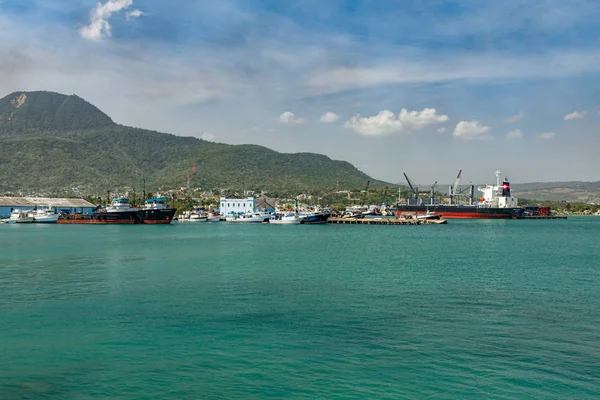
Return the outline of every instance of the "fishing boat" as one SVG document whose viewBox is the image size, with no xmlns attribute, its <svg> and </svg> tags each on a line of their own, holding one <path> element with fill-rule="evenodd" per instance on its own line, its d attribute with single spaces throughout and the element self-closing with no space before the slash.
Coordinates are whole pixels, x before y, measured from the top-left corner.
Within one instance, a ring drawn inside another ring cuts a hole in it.
<svg viewBox="0 0 600 400">
<path fill-rule="evenodd" d="M 417 214 L 416 217 L 419 220 L 423 220 L 421 221 L 428 220 L 437 220 L 442 219 L 442 214 L 436 213 L 432 211 L 428 211 L 424 214 Z"/>
<path fill-rule="evenodd" d="M 57 223 L 60 216 L 58 212 L 50 207 L 47 208 L 34 210 L 32 214 L 34 224 L 35 223 Z"/>
<path fill-rule="evenodd" d="M 221 220 L 221 215 L 219 214 L 214 213 L 211 213 L 207 214 L 207 222 L 220 222 Z"/>
<path fill-rule="evenodd" d="M 33 215 L 30 211 L 26 210 L 14 209 L 11 213 L 9 218 L 4 221 L 7 223 L 32 223 L 33 221 Z"/>
<path fill-rule="evenodd" d="M 326 224 L 331 215 L 332 214 L 326 211 L 316 211 L 305 215 L 300 218 L 301 222 L 299 223 L 304 224 Z"/>
<path fill-rule="evenodd" d="M 206 222 L 208 221 L 208 217 L 207 215 L 196 210 L 193 210 L 189 211 L 185 211 L 179 216 L 178 221 L 181 222 Z"/>
<path fill-rule="evenodd" d="M 269 223 L 272 224 L 279 224 L 283 225 L 287 224 L 291 225 L 296 224 L 300 224 L 301 222 L 301 218 L 294 212 L 290 212 L 285 214 L 277 213 L 270 216 Z"/>
<path fill-rule="evenodd" d="M 258 223 L 269 222 L 270 217 L 270 213 L 258 212 L 252 213 L 230 213 L 226 215 L 226 222 L 243 223 Z"/>
</svg>

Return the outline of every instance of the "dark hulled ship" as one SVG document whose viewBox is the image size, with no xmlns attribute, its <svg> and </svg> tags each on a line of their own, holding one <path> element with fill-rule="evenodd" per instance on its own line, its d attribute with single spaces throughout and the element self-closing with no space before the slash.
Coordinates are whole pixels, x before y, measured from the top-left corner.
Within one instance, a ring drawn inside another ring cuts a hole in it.
<svg viewBox="0 0 600 400">
<path fill-rule="evenodd" d="M 142 224 L 171 224 L 177 209 L 168 207 L 166 198 L 162 197 L 157 197 L 146 200 L 144 208 L 139 211 L 139 217 Z"/>
<path fill-rule="evenodd" d="M 169 224 L 172 222 L 176 209 L 167 207 L 165 198 L 159 197 L 146 200 L 144 207 L 142 209 L 130 206 L 128 198 L 123 197 L 112 200 L 111 205 L 104 208 L 99 208 L 90 214 L 78 214 L 62 217 L 56 222 L 62 224 Z"/>
<path fill-rule="evenodd" d="M 430 213 L 441 214 L 443 218 L 454 219 L 511 219 L 523 217 L 525 209 L 518 206 L 518 199 L 511 196 L 510 188 L 510 184 L 507 178 L 500 182 L 501 173 L 497 170 L 496 174 L 497 180 L 495 185 L 488 185 L 478 189 L 483 195 L 477 200 L 474 199 L 474 186 L 470 186 L 469 204 L 452 204 L 460 178 L 460 171 L 455 184 L 454 188 L 450 187 L 450 194 L 451 204 L 436 204 L 430 199 L 424 202 L 417 195 L 406 204 L 397 204 L 393 210 L 398 217 L 403 213 L 409 213 L 419 215 Z M 415 192 L 413 183 L 406 177 L 410 187 Z"/>
<path fill-rule="evenodd" d="M 319 212 L 316 211 L 314 212 L 300 218 L 300 224 L 323 224 L 327 223 L 328 220 L 331 215 L 331 214 L 325 211 L 321 211 Z"/>
</svg>

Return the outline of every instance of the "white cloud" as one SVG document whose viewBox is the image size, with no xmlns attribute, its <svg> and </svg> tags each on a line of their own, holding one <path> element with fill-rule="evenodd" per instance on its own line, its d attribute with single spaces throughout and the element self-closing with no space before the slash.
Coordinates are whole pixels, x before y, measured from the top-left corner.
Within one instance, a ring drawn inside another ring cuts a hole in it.
<svg viewBox="0 0 600 400">
<path fill-rule="evenodd" d="M 441 127 L 437 129 L 436 132 L 440 134 L 442 134 L 446 132 L 446 128 L 445 127 Z"/>
<path fill-rule="evenodd" d="M 279 116 L 280 123 L 287 124 L 303 124 L 307 121 L 306 120 L 302 118 L 296 118 L 294 113 L 287 111 L 283 113 L 282 113 L 280 117 Z"/>
<path fill-rule="evenodd" d="M 117 13 L 128 8 L 133 4 L 133 0 L 107 0 L 104 4 L 100 3 L 90 12 L 90 24 L 83 27 L 79 31 L 82 37 L 89 40 L 96 41 L 111 36 L 111 26 L 108 20 L 110 19 L 113 13 Z M 127 19 L 140 17 L 144 13 L 139 10 L 133 10 L 125 14 Z"/>
<path fill-rule="evenodd" d="M 340 118 L 341 117 L 337 114 L 332 112 L 327 112 L 320 117 L 320 122 L 323 123 L 333 123 L 339 120 Z"/>
<path fill-rule="evenodd" d="M 586 116 L 587 112 L 588 111 L 584 111 L 578 112 L 580 111 L 575 111 L 571 113 L 565 115 L 564 118 L 565 121 L 577 119 L 582 119 Z"/>
<path fill-rule="evenodd" d="M 506 136 L 508 137 L 506 138 L 512 139 L 521 138 L 523 135 L 521 130 L 520 129 L 516 129 L 509 131 Z"/>
<path fill-rule="evenodd" d="M 524 112 L 519 112 L 519 113 L 512 115 L 504 119 L 504 122 L 507 123 L 513 123 L 518 121 L 524 118 L 525 115 Z"/>
<path fill-rule="evenodd" d="M 551 139 L 557 136 L 555 132 L 545 132 L 538 135 L 538 138 L 546 140 Z"/>
<path fill-rule="evenodd" d="M 438 115 L 435 108 L 426 108 L 421 111 L 409 111 L 403 108 L 398 115 L 386 109 L 379 112 L 376 116 L 370 117 L 360 117 L 360 115 L 353 116 L 351 119 L 345 122 L 344 127 L 352 130 L 360 134 L 370 136 L 380 136 L 409 131 L 414 131 L 422 129 L 428 126 L 448 121 L 448 115 Z"/>
<path fill-rule="evenodd" d="M 133 11 L 126 12 L 125 16 L 127 20 L 139 18 L 141 16 L 145 13 L 138 9 L 134 9 L 136 10 L 131 10 Z"/>
<path fill-rule="evenodd" d="M 216 135 L 212 134 L 214 133 L 205 132 L 201 134 L 201 139 L 208 141 L 213 141 L 216 139 Z"/>
<path fill-rule="evenodd" d="M 488 140 L 492 138 L 491 134 L 489 133 L 491 129 L 489 126 L 482 126 L 478 121 L 475 120 L 471 121 L 461 121 L 457 124 L 453 133 L 454 137 L 467 140 L 479 139 L 480 140 Z"/>
</svg>

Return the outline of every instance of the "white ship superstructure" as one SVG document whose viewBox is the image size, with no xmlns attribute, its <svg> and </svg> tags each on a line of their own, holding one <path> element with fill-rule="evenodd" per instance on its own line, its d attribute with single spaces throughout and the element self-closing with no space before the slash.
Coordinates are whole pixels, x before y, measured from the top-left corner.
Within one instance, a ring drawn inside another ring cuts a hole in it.
<svg viewBox="0 0 600 400">
<path fill-rule="evenodd" d="M 512 197 L 510 191 L 510 184 L 507 178 L 504 179 L 502 183 L 500 183 L 500 178 L 502 174 L 500 171 L 496 171 L 496 185 L 487 185 L 482 188 L 477 189 L 484 194 L 482 196 L 479 200 L 478 207 L 503 208 L 514 208 L 518 207 L 518 200 L 516 197 Z"/>
</svg>

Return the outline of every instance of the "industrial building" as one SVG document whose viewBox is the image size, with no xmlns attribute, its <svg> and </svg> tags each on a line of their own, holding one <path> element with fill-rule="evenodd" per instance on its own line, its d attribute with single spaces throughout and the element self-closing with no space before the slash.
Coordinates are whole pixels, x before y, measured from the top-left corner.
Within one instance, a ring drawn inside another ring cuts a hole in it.
<svg viewBox="0 0 600 400">
<path fill-rule="evenodd" d="M 0 218 L 5 218 L 9 217 L 13 209 L 30 210 L 49 207 L 59 212 L 70 214 L 80 213 L 83 214 L 91 214 L 95 207 L 93 204 L 83 199 L 77 198 L 51 198 L 29 197 L 8 197 L 0 196 Z"/>
</svg>

